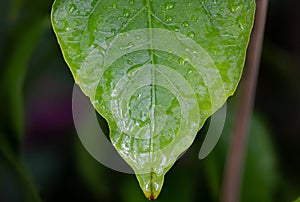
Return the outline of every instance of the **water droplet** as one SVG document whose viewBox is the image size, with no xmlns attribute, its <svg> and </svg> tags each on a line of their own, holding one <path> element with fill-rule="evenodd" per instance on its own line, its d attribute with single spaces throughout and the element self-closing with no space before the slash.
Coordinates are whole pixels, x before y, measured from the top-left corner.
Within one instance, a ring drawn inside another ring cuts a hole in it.
<svg viewBox="0 0 300 202">
<path fill-rule="evenodd" d="M 173 21 L 173 17 L 169 16 L 166 16 L 166 21 L 169 22 Z"/>
<path fill-rule="evenodd" d="M 177 26 L 170 26 L 168 27 L 176 32 L 177 32 L 181 29 Z"/>
<path fill-rule="evenodd" d="M 239 18 L 238 20 L 238 24 L 240 28 L 240 29 L 244 30 L 244 28 L 245 22 L 243 18 Z"/>
<path fill-rule="evenodd" d="M 134 0 L 130 0 L 130 4 L 134 4 L 136 2 Z"/>
<path fill-rule="evenodd" d="M 187 27 L 189 26 L 189 23 L 186 21 L 185 20 L 182 24 L 182 26 Z"/>
<path fill-rule="evenodd" d="M 95 105 L 99 104 L 99 100 L 95 100 L 91 102 L 94 104 Z"/>
<path fill-rule="evenodd" d="M 120 46 L 120 50 L 128 49 L 134 46 L 135 45 L 131 42 L 129 43 L 125 46 Z"/>
<path fill-rule="evenodd" d="M 190 2 L 189 1 L 188 6 L 191 6 L 193 4 Z"/>
<path fill-rule="evenodd" d="M 191 17 L 192 21 L 197 22 L 200 20 L 195 16 L 193 14 Z"/>
<path fill-rule="evenodd" d="M 165 4 L 165 8 L 168 10 L 172 9 L 173 7 L 174 9 L 175 3 L 173 2 L 169 2 Z"/>
<path fill-rule="evenodd" d="M 131 65 L 132 63 L 132 61 L 131 60 L 127 60 L 127 64 Z"/>
<path fill-rule="evenodd" d="M 135 38 L 136 40 L 140 40 L 141 38 L 141 36 L 140 35 L 136 35 Z"/>
<path fill-rule="evenodd" d="M 134 43 L 130 42 L 128 45 L 129 49 L 130 48 L 134 46 Z"/>
<path fill-rule="evenodd" d="M 68 27 L 65 29 L 68 31 L 71 29 Z"/>
<path fill-rule="evenodd" d="M 191 31 L 187 33 L 187 36 L 190 38 L 194 38 L 195 36 L 195 32 Z"/>
<path fill-rule="evenodd" d="M 124 8 L 123 16 L 128 18 L 128 16 L 129 18 L 131 14 L 129 10 L 125 9 Z"/>
<path fill-rule="evenodd" d="M 111 31 L 111 33 L 115 34 L 116 33 L 116 29 L 114 28 L 112 28 Z"/>
<path fill-rule="evenodd" d="M 126 48 L 131 48 L 135 46 L 134 43 L 131 42 L 127 44 Z"/>
<path fill-rule="evenodd" d="M 178 63 L 181 65 L 185 65 L 186 63 L 186 59 L 182 57 L 178 58 Z"/>
<path fill-rule="evenodd" d="M 230 9 L 232 11 L 230 12 L 236 13 L 240 8 L 240 6 L 238 5 L 232 5 Z"/>
<path fill-rule="evenodd" d="M 115 9 L 117 8 L 117 3 L 115 2 L 112 3 L 112 8 Z"/>
<path fill-rule="evenodd" d="M 71 13 L 75 13 L 74 12 L 77 8 L 75 4 L 71 4 L 69 8 L 69 12 Z"/>
</svg>

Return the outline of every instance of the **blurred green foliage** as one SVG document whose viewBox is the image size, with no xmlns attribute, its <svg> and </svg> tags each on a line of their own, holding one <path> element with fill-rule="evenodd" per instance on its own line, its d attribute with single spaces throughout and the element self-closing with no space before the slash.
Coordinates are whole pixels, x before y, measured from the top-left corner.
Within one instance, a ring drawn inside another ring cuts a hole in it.
<svg viewBox="0 0 300 202">
<path fill-rule="evenodd" d="M 0 59 L 1 63 L 0 74 L 0 201 L 68 201 L 72 200 L 93 201 L 146 201 L 133 175 L 122 174 L 104 167 L 90 156 L 79 141 L 72 124 L 71 97 L 73 82 L 68 69 L 63 60 L 49 22 L 49 17 L 52 0 L 17 0 L 11 1 L 5 0 L 0 2 Z M 299 1 L 284 2 L 277 0 L 271 0 L 266 30 L 265 47 L 263 51 L 262 66 L 258 86 L 255 112 L 252 119 L 243 179 L 241 198 L 241 202 L 254 201 L 291 201 L 299 196 L 300 190 L 299 155 L 300 113 L 299 104 L 300 100 L 299 69 L 299 27 L 294 24 L 299 18 Z M 175 201 L 219 201 L 224 167 L 238 96 L 230 99 L 225 129 L 220 141 L 213 152 L 205 159 L 200 161 L 197 157 L 205 131 L 201 131 L 193 145 L 175 165 L 166 176 L 165 188 L 158 200 L 162 202 Z"/>
<path fill-rule="evenodd" d="M 300 196 L 298 199 L 293 202 L 300 202 Z"/>
</svg>

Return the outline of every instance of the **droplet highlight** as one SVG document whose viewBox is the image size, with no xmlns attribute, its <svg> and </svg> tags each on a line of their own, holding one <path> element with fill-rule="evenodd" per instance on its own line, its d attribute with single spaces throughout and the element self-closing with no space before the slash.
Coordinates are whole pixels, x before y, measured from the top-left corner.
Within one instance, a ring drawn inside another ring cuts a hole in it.
<svg viewBox="0 0 300 202">
<path fill-rule="evenodd" d="M 174 8 L 175 4 L 174 2 L 169 2 L 165 4 L 165 8 L 168 10 L 170 10 Z"/>
<path fill-rule="evenodd" d="M 231 5 L 230 10 L 231 12 L 236 13 L 240 8 L 240 6 L 238 5 Z"/>
<path fill-rule="evenodd" d="M 70 14 L 74 13 L 74 12 L 77 8 L 75 4 L 71 4 L 69 8 L 69 13 L 72 13 Z"/>
<path fill-rule="evenodd" d="M 183 27 L 188 27 L 189 25 L 188 21 L 184 21 L 182 24 Z"/>
<path fill-rule="evenodd" d="M 243 18 L 239 18 L 238 21 L 239 28 L 243 30 L 245 29 L 245 22 Z"/>
<path fill-rule="evenodd" d="M 195 36 L 195 32 L 191 31 L 187 33 L 187 36 L 190 38 L 194 38 Z"/>
<path fill-rule="evenodd" d="M 117 8 L 117 3 L 115 2 L 112 3 L 112 8 L 115 9 Z"/>
<path fill-rule="evenodd" d="M 131 14 L 129 10 L 125 9 L 124 8 L 123 16 L 127 18 L 130 17 Z"/>
<path fill-rule="evenodd" d="M 123 50 L 128 49 L 134 47 L 134 44 L 131 42 L 129 43 L 128 44 L 124 46 L 120 46 L 120 50 Z"/>
<path fill-rule="evenodd" d="M 181 57 L 179 58 L 178 59 L 178 63 L 181 65 L 185 65 L 187 61 L 186 60 L 185 58 Z"/>
<path fill-rule="evenodd" d="M 172 22 L 173 21 L 173 17 L 171 16 L 166 16 L 166 21 L 168 22 Z"/>
<path fill-rule="evenodd" d="M 191 17 L 192 21 L 197 22 L 200 20 L 195 16 L 193 14 Z"/>
</svg>

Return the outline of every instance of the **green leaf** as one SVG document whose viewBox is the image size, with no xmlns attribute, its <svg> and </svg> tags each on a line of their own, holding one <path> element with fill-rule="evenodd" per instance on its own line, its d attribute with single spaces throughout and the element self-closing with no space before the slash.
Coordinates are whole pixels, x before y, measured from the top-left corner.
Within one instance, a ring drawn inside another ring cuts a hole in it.
<svg viewBox="0 0 300 202">
<path fill-rule="evenodd" d="M 191 145 L 197 133 L 203 125 L 206 119 L 222 106 L 228 97 L 234 93 L 240 79 L 244 63 L 246 50 L 253 22 L 255 6 L 254 0 L 236 1 L 194 0 L 177 2 L 162 0 L 158 1 L 150 0 L 139 1 L 129 0 L 110 1 L 106 0 L 75 0 L 71 1 L 63 0 L 55 0 L 52 11 L 52 23 L 65 59 L 70 68 L 76 82 L 82 90 L 90 99 L 96 110 L 108 121 L 110 129 L 110 138 L 112 143 L 123 158 L 135 170 L 139 183 L 147 198 L 155 199 L 161 190 L 165 174 L 172 166 L 180 154 Z"/>
</svg>

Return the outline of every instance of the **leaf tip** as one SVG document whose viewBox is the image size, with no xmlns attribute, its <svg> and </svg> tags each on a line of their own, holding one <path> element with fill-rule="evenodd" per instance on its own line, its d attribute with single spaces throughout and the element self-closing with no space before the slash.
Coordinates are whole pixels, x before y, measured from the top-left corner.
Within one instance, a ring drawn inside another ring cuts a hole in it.
<svg viewBox="0 0 300 202">
<path fill-rule="evenodd" d="M 146 198 L 151 201 L 155 200 L 158 196 L 160 193 L 163 183 L 164 179 L 164 175 L 163 174 L 159 175 L 158 174 L 154 172 L 151 172 L 147 174 L 141 174 L 137 175 L 137 178 L 142 189 Z"/>
<path fill-rule="evenodd" d="M 146 198 L 150 201 L 154 201 L 157 197 L 158 196 L 151 195 Z"/>
</svg>

